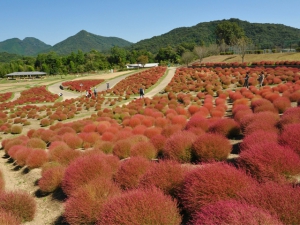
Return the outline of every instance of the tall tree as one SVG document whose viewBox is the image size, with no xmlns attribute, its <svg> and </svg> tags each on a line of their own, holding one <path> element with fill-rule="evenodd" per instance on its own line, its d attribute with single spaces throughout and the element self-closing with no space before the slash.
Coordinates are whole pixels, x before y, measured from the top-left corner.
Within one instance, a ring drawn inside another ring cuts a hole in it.
<svg viewBox="0 0 300 225">
<path fill-rule="evenodd" d="M 189 63 L 192 62 L 193 58 L 194 60 L 194 54 L 191 52 L 187 52 L 183 53 L 183 54 L 181 58 L 181 61 L 187 65 L 187 67 Z"/>
<path fill-rule="evenodd" d="M 231 45 L 234 44 L 237 40 L 237 39 L 241 38 L 246 35 L 244 31 L 236 22 L 224 21 L 217 25 L 215 32 L 217 39 L 217 44 L 220 44 L 223 39 L 227 45 Z"/>
<path fill-rule="evenodd" d="M 144 55 L 142 55 L 138 57 L 138 63 L 141 63 L 144 68 L 145 64 L 147 64 L 148 62 L 148 56 Z"/>
<path fill-rule="evenodd" d="M 251 39 L 250 39 L 246 37 L 241 37 L 243 38 L 238 39 L 236 43 L 236 47 L 240 56 L 241 56 L 242 60 L 242 62 L 244 62 L 244 58 L 247 51 L 252 43 Z"/>
<path fill-rule="evenodd" d="M 206 57 L 208 54 L 208 48 L 204 46 L 197 46 L 194 48 L 194 52 L 198 57 L 200 62 L 200 64 L 204 57 Z"/>
</svg>

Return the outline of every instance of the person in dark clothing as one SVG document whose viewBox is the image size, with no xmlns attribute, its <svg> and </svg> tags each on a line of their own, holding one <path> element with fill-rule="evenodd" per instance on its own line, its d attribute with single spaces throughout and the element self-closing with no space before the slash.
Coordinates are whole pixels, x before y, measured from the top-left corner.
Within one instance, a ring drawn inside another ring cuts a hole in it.
<svg viewBox="0 0 300 225">
<path fill-rule="evenodd" d="M 94 96 L 97 97 L 97 90 L 95 86 L 94 91 Z"/>
<path fill-rule="evenodd" d="M 260 88 L 261 87 L 263 86 L 264 77 L 265 79 L 264 72 L 262 71 L 258 78 Z"/>
<path fill-rule="evenodd" d="M 144 98 L 144 89 L 141 87 L 139 90 L 140 98 Z"/>
<path fill-rule="evenodd" d="M 245 87 L 249 88 L 249 72 L 247 72 L 245 78 L 244 79 L 245 81 L 243 87 Z"/>
</svg>

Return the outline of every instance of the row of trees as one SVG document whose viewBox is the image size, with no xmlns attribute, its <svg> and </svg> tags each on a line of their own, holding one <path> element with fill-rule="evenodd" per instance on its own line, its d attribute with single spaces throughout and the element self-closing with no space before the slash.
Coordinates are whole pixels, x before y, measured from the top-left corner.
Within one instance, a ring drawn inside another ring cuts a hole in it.
<svg viewBox="0 0 300 225">
<path fill-rule="evenodd" d="M 54 52 L 40 54 L 36 57 L 23 57 L 22 59 L 14 60 L 9 63 L 4 63 L 0 64 L 0 77 L 12 72 L 31 71 L 43 71 L 50 75 L 84 73 L 112 69 L 124 69 L 128 63 L 139 63 L 143 65 L 149 62 L 158 62 L 162 65 L 183 63 L 188 65 L 192 60 L 199 59 L 201 63 L 203 58 L 213 55 L 217 55 L 221 52 L 225 52 L 230 51 L 241 55 L 242 62 L 244 62 L 244 57 L 248 50 L 253 48 L 252 40 L 247 37 L 244 31 L 236 22 L 226 21 L 222 21 L 217 26 L 215 30 L 216 39 L 216 43 L 212 44 L 207 44 L 201 41 L 199 46 L 194 43 L 182 43 L 175 47 L 168 46 L 160 48 L 156 55 L 148 51 L 144 50 L 126 49 L 114 46 L 111 50 L 109 54 L 104 54 L 94 50 L 84 53 L 80 50 L 76 53 L 72 52 L 70 55 L 62 56 L 59 55 Z"/>
</svg>

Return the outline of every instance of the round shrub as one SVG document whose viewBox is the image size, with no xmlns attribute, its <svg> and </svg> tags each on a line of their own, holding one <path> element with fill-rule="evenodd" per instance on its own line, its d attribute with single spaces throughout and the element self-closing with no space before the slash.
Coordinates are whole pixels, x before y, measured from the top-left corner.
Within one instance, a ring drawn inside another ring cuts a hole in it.
<svg viewBox="0 0 300 225">
<path fill-rule="evenodd" d="M 271 215 L 278 218 L 284 224 L 300 224 L 300 187 L 294 187 L 291 185 L 278 184 L 273 182 L 267 182 L 253 187 L 255 188 L 250 188 L 246 191 L 240 193 L 239 199 L 249 204 L 268 211 Z"/>
<path fill-rule="evenodd" d="M 197 138 L 194 142 L 192 146 L 192 151 L 193 161 L 200 161 L 205 162 L 213 160 L 219 161 L 226 160 L 229 155 L 231 151 L 232 147 L 228 139 L 225 137 L 221 135 L 217 134 L 216 134 L 209 133 L 198 136 Z"/>
<path fill-rule="evenodd" d="M 15 216 L 21 221 L 25 222 L 28 221 L 33 221 L 36 210 L 36 203 L 33 197 L 26 192 L 22 191 L 13 191 L 11 192 L 4 192 L 0 193 L 0 209 L 2 209 L 13 214 Z"/>
<path fill-rule="evenodd" d="M 27 143 L 27 147 L 32 148 L 46 149 L 47 145 L 46 147 L 46 144 L 42 139 L 38 138 L 32 138 L 30 139 L 29 139 Z"/>
<path fill-rule="evenodd" d="M 284 112 L 289 108 L 291 107 L 291 103 L 289 99 L 285 97 L 281 97 L 277 98 L 276 100 L 274 100 L 273 104 L 276 109 L 277 109 L 279 113 L 283 113 Z"/>
<path fill-rule="evenodd" d="M 107 201 L 107 199 L 120 194 L 121 192 L 119 188 L 111 181 L 107 179 L 99 178 L 95 178 L 97 179 L 92 180 L 80 188 L 66 201 L 65 205 L 65 209 L 64 216 L 66 220 L 69 224 L 94 224 L 97 220 L 97 215 L 101 213 L 103 208 L 103 204 Z"/>
<path fill-rule="evenodd" d="M 300 123 L 296 123 L 298 124 L 290 124 L 285 126 L 281 134 L 280 133 L 279 141 L 282 145 L 286 145 L 288 146 L 298 153 L 299 156 L 300 154 Z"/>
<path fill-rule="evenodd" d="M 10 132 L 13 134 L 18 134 L 22 133 L 23 127 L 22 125 L 13 124 L 10 129 Z"/>
<path fill-rule="evenodd" d="M 181 224 L 181 218 L 177 207 L 177 203 L 169 196 L 164 195 L 161 191 L 156 189 L 146 190 L 139 189 L 135 190 L 129 191 L 117 197 L 109 199 L 106 204 L 104 204 L 102 213 L 99 215 L 97 225 L 107 224 L 114 225 L 121 224 L 125 225 L 140 224 L 149 224 L 172 225 L 177 225 Z"/>
<path fill-rule="evenodd" d="M 295 107 L 293 108 L 288 108 L 283 114 L 280 119 L 278 123 L 280 128 L 283 129 L 285 125 L 297 123 L 300 123 L 300 107 Z"/>
<path fill-rule="evenodd" d="M 143 157 L 132 157 L 128 159 L 120 162 L 120 165 L 117 172 L 114 177 L 115 182 L 123 189 L 125 190 L 130 189 L 137 188 L 140 182 L 140 180 L 151 164 L 151 162 L 145 158 Z"/>
<path fill-rule="evenodd" d="M 42 177 L 39 179 L 38 184 L 40 190 L 45 193 L 50 193 L 55 191 L 56 190 L 60 187 L 64 176 L 65 168 L 64 166 L 57 165 L 57 166 L 50 168 L 42 172 Z"/>
<path fill-rule="evenodd" d="M 74 149 L 81 148 L 83 143 L 83 142 L 82 138 L 77 135 L 78 134 L 72 133 L 66 133 L 62 135 L 62 139 L 70 148 Z"/>
<path fill-rule="evenodd" d="M 81 156 L 74 160 L 67 168 L 64 174 L 62 185 L 62 189 L 67 195 L 71 195 L 76 189 L 97 177 L 107 178 L 111 178 L 113 174 L 113 170 L 111 166 L 104 157 L 100 154 L 89 154 L 91 155 Z"/>
<path fill-rule="evenodd" d="M 126 139 L 122 140 L 118 140 L 115 144 L 113 148 L 113 154 L 117 156 L 121 159 L 127 158 L 130 157 L 131 153 L 130 155 L 130 149 L 131 151 L 132 143 L 128 140 L 130 139 Z"/>
<path fill-rule="evenodd" d="M 42 149 L 33 149 L 28 156 L 26 160 L 26 164 L 28 168 L 32 169 L 34 168 L 38 168 L 42 166 L 42 165 L 48 161 L 48 155 L 46 151 Z"/>
<path fill-rule="evenodd" d="M 0 171 L 0 192 L 4 190 L 5 188 L 5 182 L 3 174 L 1 170 Z"/>
<path fill-rule="evenodd" d="M 138 156 L 145 157 L 147 159 L 155 159 L 157 156 L 157 150 L 153 144 L 151 142 L 147 141 L 148 142 L 139 142 L 133 145 L 130 150 L 130 155 L 133 156 Z"/>
<path fill-rule="evenodd" d="M 220 119 L 213 123 L 209 128 L 209 132 L 210 132 L 222 135 L 226 137 L 231 138 L 238 136 L 240 133 L 240 128 L 237 122 L 236 122 L 232 119 Z"/>
<path fill-rule="evenodd" d="M 152 186 L 154 186 L 162 190 L 165 194 L 170 195 L 174 197 L 178 194 L 183 183 L 184 177 L 186 173 L 187 169 L 186 168 L 181 166 L 181 164 L 175 161 L 167 160 L 162 160 L 157 163 L 153 163 L 141 179 L 140 182 L 140 186 L 146 188 Z"/>
<path fill-rule="evenodd" d="M 19 225 L 21 224 L 21 220 L 14 215 L 10 212 L 2 209 L 0 209 L 0 224 L 3 225 Z"/>
<path fill-rule="evenodd" d="M 16 161 L 17 165 L 22 167 L 25 166 L 26 162 L 27 159 L 29 155 L 33 149 L 29 148 L 23 148 L 19 149 L 15 154 L 14 157 Z"/>
<path fill-rule="evenodd" d="M 163 152 L 163 156 L 168 159 L 175 160 L 182 163 L 190 162 L 192 157 L 191 151 L 192 145 L 195 139 L 196 139 L 196 135 L 191 132 L 187 131 L 181 131 L 174 134 L 166 140 L 166 141 Z"/>
<path fill-rule="evenodd" d="M 254 177 L 260 181 L 266 181 L 271 180 L 276 181 L 280 181 L 284 178 L 288 179 L 292 176 L 296 175 L 300 173 L 300 158 L 298 154 L 289 148 L 283 147 L 278 144 L 274 142 L 270 142 L 266 141 L 265 143 L 260 143 L 253 145 L 246 149 L 242 151 L 238 160 L 238 165 L 243 168 L 247 171 Z"/>
<path fill-rule="evenodd" d="M 205 131 L 207 131 L 209 127 L 209 124 L 207 119 L 202 116 L 200 116 L 196 114 L 194 115 L 193 115 L 187 123 L 186 125 L 186 129 L 191 129 L 189 128 L 195 127 L 203 129 Z"/>
<path fill-rule="evenodd" d="M 204 206 L 222 200 L 236 199 L 239 193 L 244 191 L 256 182 L 244 173 L 244 172 L 235 168 L 224 163 L 213 163 L 204 165 L 193 170 L 189 173 L 185 177 L 182 191 L 180 197 L 183 205 L 189 214 L 193 214 L 197 212 Z"/>
<path fill-rule="evenodd" d="M 242 151 L 246 149 L 250 148 L 254 145 L 259 144 L 261 144 L 265 142 L 277 143 L 278 141 L 278 134 L 275 132 L 269 132 L 261 130 L 259 130 L 257 131 L 252 133 L 244 137 L 242 143 L 240 144 L 240 148 Z"/>
<path fill-rule="evenodd" d="M 207 205 L 202 207 L 200 211 L 196 213 L 191 224 L 203 225 L 212 224 L 210 225 L 217 224 L 222 224 L 239 225 L 243 224 L 260 225 L 262 224 L 283 225 L 276 217 L 271 216 L 269 212 L 260 208 L 255 207 L 246 203 L 242 203 L 234 200 L 229 200 L 225 201 L 219 201 L 215 203 Z"/>
</svg>

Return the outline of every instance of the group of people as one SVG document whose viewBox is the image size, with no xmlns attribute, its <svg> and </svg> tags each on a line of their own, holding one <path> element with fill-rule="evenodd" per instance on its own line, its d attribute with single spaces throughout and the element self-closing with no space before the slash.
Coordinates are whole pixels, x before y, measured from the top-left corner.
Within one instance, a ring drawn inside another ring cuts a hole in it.
<svg viewBox="0 0 300 225">
<path fill-rule="evenodd" d="M 89 88 L 86 92 L 86 96 L 87 98 L 91 98 L 93 93 L 94 93 L 95 99 L 97 96 L 97 90 L 95 86 L 93 91 L 92 93 L 92 88 Z"/>
<path fill-rule="evenodd" d="M 258 79 L 259 83 L 260 88 L 261 87 L 263 86 L 263 82 L 265 77 L 263 70 L 259 75 Z M 250 75 L 249 77 L 249 72 L 246 72 L 245 81 L 243 87 L 245 87 L 249 88 L 249 81 Z"/>
</svg>

